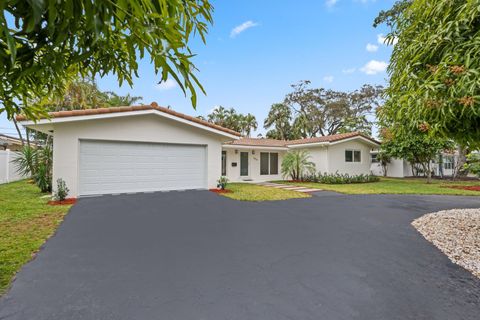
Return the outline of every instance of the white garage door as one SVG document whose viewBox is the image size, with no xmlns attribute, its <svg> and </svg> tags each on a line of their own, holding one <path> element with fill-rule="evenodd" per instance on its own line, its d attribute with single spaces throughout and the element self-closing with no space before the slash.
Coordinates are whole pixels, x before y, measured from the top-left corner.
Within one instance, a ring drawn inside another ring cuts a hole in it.
<svg viewBox="0 0 480 320">
<path fill-rule="evenodd" d="M 90 195 L 116 193 L 188 189 L 198 189 L 207 187 L 206 176 L 206 146 L 126 142 L 89 141 L 80 141 L 79 180 L 79 195 Z"/>
</svg>

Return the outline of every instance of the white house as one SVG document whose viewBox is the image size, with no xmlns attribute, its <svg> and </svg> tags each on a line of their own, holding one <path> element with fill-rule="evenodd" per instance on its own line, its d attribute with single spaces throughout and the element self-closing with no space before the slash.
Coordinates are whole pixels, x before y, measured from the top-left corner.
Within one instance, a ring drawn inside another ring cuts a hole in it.
<svg viewBox="0 0 480 320">
<path fill-rule="evenodd" d="M 231 130 L 157 105 L 152 105 L 53 112 L 48 119 L 32 122 L 21 116 L 16 118 L 23 126 L 53 135 L 53 175 L 54 187 L 58 178 L 63 179 L 70 190 L 69 197 L 108 194 L 170 190 L 215 188 L 219 177 L 224 174 L 232 181 L 261 181 L 282 179 L 280 168 L 283 156 L 288 150 L 307 149 L 319 172 L 370 173 L 370 151 L 380 146 L 377 141 L 357 133 L 352 133 L 290 141 L 264 139 L 240 138 L 240 134 Z"/>
</svg>

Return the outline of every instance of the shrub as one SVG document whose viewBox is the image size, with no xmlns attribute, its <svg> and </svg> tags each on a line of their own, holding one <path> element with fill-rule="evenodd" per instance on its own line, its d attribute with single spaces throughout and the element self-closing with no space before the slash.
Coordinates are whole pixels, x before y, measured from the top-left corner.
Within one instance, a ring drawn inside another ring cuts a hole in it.
<svg viewBox="0 0 480 320">
<path fill-rule="evenodd" d="M 377 182 L 380 178 L 371 174 L 361 174 L 357 175 L 341 174 L 337 172 L 335 173 L 319 173 L 316 177 L 316 182 L 327 184 L 347 184 L 362 183 Z"/>
<path fill-rule="evenodd" d="M 18 173 L 27 176 L 32 177 L 37 186 L 41 189 L 42 192 L 52 192 L 52 164 L 53 158 L 52 147 L 50 143 L 48 143 L 42 147 L 38 146 L 34 147 L 28 146 L 24 146 L 17 154 L 17 156 L 14 161 Z"/>
<path fill-rule="evenodd" d="M 290 176 L 292 180 L 298 180 L 307 175 L 314 175 L 315 169 L 315 164 L 309 160 L 310 156 L 308 152 L 304 150 L 300 150 L 298 151 L 289 151 L 283 158 L 281 166 L 282 173 L 284 177 Z"/>
<path fill-rule="evenodd" d="M 57 180 L 57 189 L 54 196 L 55 200 L 61 201 L 65 200 L 67 195 L 68 195 L 69 190 L 64 180 L 60 178 L 58 179 Z"/>
<path fill-rule="evenodd" d="M 480 154 L 478 153 L 472 153 L 467 156 L 467 162 L 464 166 L 463 169 L 467 170 L 473 174 L 477 175 L 480 179 Z"/>
<path fill-rule="evenodd" d="M 223 190 L 226 188 L 228 182 L 228 178 L 225 176 L 221 176 L 217 181 L 217 188 L 219 188 Z"/>
</svg>

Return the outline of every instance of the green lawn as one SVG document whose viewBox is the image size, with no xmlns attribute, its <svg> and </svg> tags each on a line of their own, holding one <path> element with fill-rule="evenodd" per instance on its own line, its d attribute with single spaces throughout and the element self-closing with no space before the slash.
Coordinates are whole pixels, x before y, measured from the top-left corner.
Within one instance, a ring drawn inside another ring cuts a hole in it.
<svg viewBox="0 0 480 320">
<path fill-rule="evenodd" d="M 221 195 L 235 200 L 248 201 L 263 201 L 282 200 L 298 198 L 307 198 L 311 197 L 311 195 L 299 192 L 286 190 L 278 189 L 251 184 L 245 183 L 229 183 L 226 188 L 232 191 L 232 193 L 221 194 Z"/>
<path fill-rule="evenodd" d="M 433 180 L 431 184 L 427 184 L 425 179 L 380 178 L 382 179 L 378 182 L 355 184 L 327 184 L 303 182 L 301 183 L 294 183 L 286 181 L 274 181 L 280 183 L 303 186 L 311 188 L 315 188 L 349 194 L 430 194 L 453 195 L 463 195 L 480 196 L 480 192 L 478 191 L 465 190 L 446 188 L 446 186 L 469 186 L 474 185 L 479 186 L 480 182 L 476 181 L 460 182 L 455 182 L 440 180 Z"/>
<path fill-rule="evenodd" d="M 15 275 L 23 265 L 30 260 L 40 247 L 54 232 L 71 206 L 67 205 L 63 206 L 52 206 L 47 204 L 48 198 L 42 198 L 43 195 L 35 185 L 25 180 L 1 185 L 0 186 L 0 295 L 6 291 Z"/>
</svg>

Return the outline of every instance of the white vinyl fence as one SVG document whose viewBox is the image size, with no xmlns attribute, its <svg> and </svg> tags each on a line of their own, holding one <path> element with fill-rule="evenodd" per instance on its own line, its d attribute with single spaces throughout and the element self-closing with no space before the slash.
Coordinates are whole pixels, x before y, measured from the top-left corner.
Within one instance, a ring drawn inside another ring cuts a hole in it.
<svg viewBox="0 0 480 320">
<path fill-rule="evenodd" d="M 11 182 L 26 178 L 17 173 L 17 168 L 13 161 L 17 156 L 16 152 L 9 150 L 0 150 L 0 184 Z"/>
</svg>

